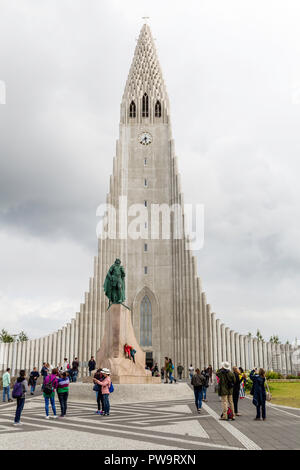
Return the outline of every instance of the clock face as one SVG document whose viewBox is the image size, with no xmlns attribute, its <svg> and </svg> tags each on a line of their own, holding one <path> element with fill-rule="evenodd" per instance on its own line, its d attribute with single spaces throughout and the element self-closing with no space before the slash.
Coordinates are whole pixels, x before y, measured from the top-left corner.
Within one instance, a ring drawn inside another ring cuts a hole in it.
<svg viewBox="0 0 300 470">
<path fill-rule="evenodd" d="M 151 144 L 152 140 L 152 138 L 151 134 L 147 132 L 143 132 L 139 137 L 139 142 L 143 145 L 147 145 Z"/>
</svg>

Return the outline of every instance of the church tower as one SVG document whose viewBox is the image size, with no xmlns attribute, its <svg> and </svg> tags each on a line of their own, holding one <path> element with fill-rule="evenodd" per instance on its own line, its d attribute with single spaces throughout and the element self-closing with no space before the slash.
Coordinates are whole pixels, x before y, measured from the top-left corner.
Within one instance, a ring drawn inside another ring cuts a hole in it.
<svg viewBox="0 0 300 470">
<path fill-rule="evenodd" d="M 169 102 L 154 43 L 149 26 L 145 24 L 141 29 L 121 103 L 120 124 L 107 203 L 114 208 L 114 213 L 108 212 L 108 223 L 104 225 L 102 235 L 99 239 L 98 252 L 94 259 L 94 274 L 89 283 L 89 288 L 75 318 L 61 329 L 44 337 L 17 343 L 0 343 L 0 373 L 10 366 L 14 375 L 15 370 L 38 368 L 45 361 L 55 365 L 63 362 L 64 357 L 72 359 L 77 356 L 80 362 L 80 374 L 87 375 L 87 363 L 91 356 L 95 356 L 104 334 L 104 320 L 108 302 L 103 290 L 104 281 L 108 270 L 116 258 L 120 258 L 126 273 L 126 303 L 131 310 L 136 338 L 146 353 L 147 363 L 157 362 L 159 366 L 163 365 L 165 356 L 171 357 L 176 366 L 182 363 L 186 377 L 189 365 L 202 368 L 211 364 L 215 370 L 224 360 L 248 370 L 254 366 L 277 370 L 285 374 L 296 372 L 293 357 L 298 351 L 292 346 L 259 341 L 255 338 L 237 333 L 221 322 L 211 310 L 197 274 L 196 260 L 191 251 L 187 249 L 187 237 L 184 231 L 183 199 L 171 131 Z M 170 223 L 164 226 L 163 213 L 169 215 Z"/>
</svg>

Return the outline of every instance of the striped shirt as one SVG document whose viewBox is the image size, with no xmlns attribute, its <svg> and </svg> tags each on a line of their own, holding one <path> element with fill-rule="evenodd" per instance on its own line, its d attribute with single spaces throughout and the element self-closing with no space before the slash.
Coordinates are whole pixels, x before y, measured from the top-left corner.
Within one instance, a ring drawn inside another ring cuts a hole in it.
<svg viewBox="0 0 300 470">
<path fill-rule="evenodd" d="M 64 378 L 59 378 L 58 381 L 58 385 L 57 392 L 60 393 L 64 393 L 69 391 L 69 385 L 70 381 L 68 377 Z"/>
</svg>

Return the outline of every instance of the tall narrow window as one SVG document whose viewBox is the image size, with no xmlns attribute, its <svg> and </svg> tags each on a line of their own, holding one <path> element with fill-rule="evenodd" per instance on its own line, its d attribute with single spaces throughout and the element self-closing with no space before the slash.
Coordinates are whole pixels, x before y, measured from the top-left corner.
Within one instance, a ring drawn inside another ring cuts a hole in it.
<svg viewBox="0 0 300 470">
<path fill-rule="evenodd" d="M 144 273 L 145 275 L 148 274 L 148 268 L 146 265 L 144 268 Z"/>
<path fill-rule="evenodd" d="M 147 166 L 147 159 L 145 157 L 144 162 L 144 166 Z"/>
<path fill-rule="evenodd" d="M 148 250 L 148 245 L 146 244 L 144 244 L 144 251 L 147 252 Z"/>
<path fill-rule="evenodd" d="M 145 207 L 147 207 L 147 200 L 145 200 L 144 203 Z"/>
<path fill-rule="evenodd" d="M 129 114 L 130 118 L 135 118 L 136 116 L 136 106 L 134 101 L 131 101 L 129 109 Z"/>
<path fill-rule="evenodd" d="M 143 95 L 142 102 L 142 117 L 149 117 L 149 101 L 148 96 L 146 93 Z"/>
<path fill-rule="evenodd" d="M 148 186 L 147 179 L 144 179 L 144 186 L 147 187 Z"/>
<path fill-rule="evenodd" d="M 159 117 L 160 119 L 161 115 L 161 105 L 160 101 L 157 100 L 157 101 L 155 105 L 155 117 Z"/>
<path fill-rule="evenodd" d="M 140 307 L 140 345 L 143 346 L 152 346 L 152 312 L 151 303 L 147 295 L 142 299 Z"/>
</svg>

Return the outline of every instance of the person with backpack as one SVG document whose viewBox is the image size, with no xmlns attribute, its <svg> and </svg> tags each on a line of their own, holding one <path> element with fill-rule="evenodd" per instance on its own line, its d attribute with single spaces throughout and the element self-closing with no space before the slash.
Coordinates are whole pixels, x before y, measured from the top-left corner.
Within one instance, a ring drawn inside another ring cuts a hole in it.
<svg viewBox="0 0 300 470">
<path fill-rule="evenodd" d="M 167 357 L 165 357 L 164 372 L 165 378 L 165 382 L 163 383 L 168 383 L 169 367 L 169 358 Z"/>
<path fill-rule="evenodd" d="M 207 389 L 209 386 L 209 372 L 208 374 L 207 369 L 205 369 L 201 371 L 201 375 L 204 377 L 205 381 L 205 383 L 202 390 L 203 396 L 203 401 L 206 402 L 207 400 Z"/>
<path fill-rule="evenodd" d="M 230 371 L 230 364 L 227 362 L 223 362 L 221 365 L 221 369 L 217 371 L 216 375 L 219 379 L 218 389 L 218 393 L 221 398 L 222 406 L 222 411 L 221 420 L 227 420 L 229 419 L 234 420 L 233 390 L 235 382 L 235 378 L 234 374 Z"/>
<path fill-rule="evenodd" d="M 6 400 L 5 399 L 7 394 L 8 403 L 13 401 L 10 397 L 10 387 L 11 379 L 10 372 L 10 368 L 7 368 L 6 372 L 4 373 L 2 377 L 3 395 L 3 402 L 4 404 Z"/>
<path fill-rule="evenodd" d="M 102 368 L 101 372 L 105 378 L 101 381 L 96 379 L 94 381 L 100 385 L 103 397 L 104 409 L 103 417 L 104 416 L 109 416 L 110 412 L 109 394 L 112 393 L 113 389 L 110 376 L 110 370 L 106 368 Z"/>
<path fill-rule="evenodd" d="M 44 362 L 41 370 L 40 373 L 43 378 L 43 382 L 46 376 L 47 376 L 49 371 L 47 367 L 45 362 Z"/>
<path fill-rule="evenodd" d="M 57 390 L 57 394 L 59 399 L 61 411 L 61 413 L 60 417 L 64 417 L 66 415 L 67 407 L 67 403 L 69 392 L 69 386 L 70 380 L 66 371 L 62 373 L 58 379 Z"/>
<path fill-rule="evenodd" d="M 70 365 L 67 358 L 64 358 L 64 362 L 61 368 L 61 371 L 64 372 L 69 372 L 70 368 Z"/>
<path fill-rule="evenodd" d="M 14 422 L 14 425 L 19 425 L 21 424 L 20 420 L 22 412 L 24 407 L 26 394 L 28 391 L 28 384 L 25 375 L 26 375 L 25 370 L 20 370 L 20 374 L 13 388 L 12 395 L 12 397 L 16 399 L 17 401 L 17 405 Z"/>
<path fill-rule="evenodd" d="M 261 420 L 261 414 L 264 421 L 266 420 L 266 398 L 265 381 L 266 381 L 265 377 L 265 373 L 264 369 L 260 368 L 258 372 L 257 369 L 252 370 L 250 374 L 250 378 L 253 383 L 252 389 L 250 393 L 253 395 L 253 403 L 256 407 L 256 418 L 253 419 L 259 421 Z"/>
<path fill-rule="evenodd" d="M 199 369 L 197 368 L 195 372 L 197 372 L 192 376 L 191 383 L 191 384 L 194 388 L 195 403 L 197 411 L 200 412 L 202 407 L 203 389 L 205 385 L 205 377 L 201 374 Z"/>
<path fill-rule="evenodd" d="M 31 391 L 30 389 L 31 395 L 34 395 L 35 390 L 37 382 L 37 378 L 38 379 L 40 375 L 35 366 L 30 374 L 29 380 L 29 384 L 31 387 Z"/>
<path fill-rule="evenodd" d="M 49 401 L 50 401 L 54 417 L 55 418 L 57 418 L 56 412 L 55 401 L 55 390 L 57 389 L 58 383 L 58 370 L 54 368 L 51 374 L 46 376 L 43 385 L 43 393 L 45 404 L 45 408 L 46 414 L 45 418 L 49 420 Z"/>
</svg>

